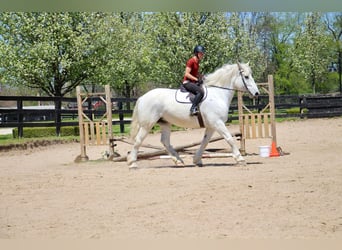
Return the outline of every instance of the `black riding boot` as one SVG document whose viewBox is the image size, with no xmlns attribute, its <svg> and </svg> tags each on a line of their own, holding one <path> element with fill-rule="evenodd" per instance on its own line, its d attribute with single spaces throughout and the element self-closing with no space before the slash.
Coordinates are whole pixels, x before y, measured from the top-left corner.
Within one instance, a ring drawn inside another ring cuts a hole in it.
<svg viewBox="0 0 342 250">
<path fill-rule="evenodd" d="M 200 102 L 202 98 L 202 97 L 201 93 L 198 93 L 195 97 L 191 108 L 190 111 L 190 115 L 193 116 L 198 114 L 199 112 L 198 105 Z"/>
</svg>

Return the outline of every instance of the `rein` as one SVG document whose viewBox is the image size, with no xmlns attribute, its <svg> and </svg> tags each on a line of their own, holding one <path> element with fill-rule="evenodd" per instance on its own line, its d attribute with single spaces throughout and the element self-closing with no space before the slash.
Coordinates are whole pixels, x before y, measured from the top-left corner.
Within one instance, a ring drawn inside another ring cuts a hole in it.
<svg viewBox="0 0 342 250">
<path fill-rule="evenodd" d="M 207 87 L 211 87 L 218 88 L 226 90 L 235 91 L 236 89 L 224 87 L 212 85 L 208 85 Z"/>
</svg>

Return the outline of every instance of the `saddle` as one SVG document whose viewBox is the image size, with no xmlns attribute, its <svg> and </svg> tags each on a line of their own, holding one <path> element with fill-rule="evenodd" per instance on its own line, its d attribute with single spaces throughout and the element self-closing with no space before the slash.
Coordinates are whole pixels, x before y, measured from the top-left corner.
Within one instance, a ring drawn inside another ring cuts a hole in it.
<svg viewBox="0 0 342 250">
<path fill-rule="evenodd" d="M 182 83 L 179 89 L 178 88 L 175 94 L 175 100 L 179 103 L 187 104 L 191 104 L 193 101 L 195 97 L 194 93 L 188 92 L 184 87 Z M 197 117 L 200 127 L 205 127 L 204 122 L 200 111 L 197 116 Z M 203 87 L 203 85 L 201 86 L 204 91 L 204 95 L 200 103 L 204 101 L 202 100 L 205 100 L 207 96 L 207 87 Z"/>
<path fill-rule="evenodd" d="M 175 100 L 180 103 L 188 104 L 193 102 L 195 95 L 192 93 L 188 91 L 184 88 L 183 84 L 181 84 L 179 90 L 178 88 L 175 94 Z M 204 91 L 204 95 L 200 103 L 204 100 L 206 99 L 207 95 L 207 87 L 204 87 L 203 85 L 201 86 Z"/>
</svg>

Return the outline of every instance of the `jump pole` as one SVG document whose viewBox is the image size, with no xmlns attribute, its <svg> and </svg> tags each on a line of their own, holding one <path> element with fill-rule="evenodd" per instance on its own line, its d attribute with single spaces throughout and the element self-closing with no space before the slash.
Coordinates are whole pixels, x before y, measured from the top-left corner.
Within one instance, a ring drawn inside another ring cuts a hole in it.
<svg viewBox="0 0 342 250">
<path fill-rule="evenodd" d="M 168 152 L 164 149 L 148 152 L 138 154 L 137 158 L 140 159 L 152 159 L 150 158 L 157 159 L 159 156 L 160 160 L 162 158 L 168 158 L 168 156 L 163 156 Z M 183 151 L 184 149 L 193 147 L 201 144 L 203 142 L 201 141 L 197 141 L 199 142 L 195 142 L 180 146 L 174 147 L 175 151 Z M 120 156 L 112 159 L 113 161 L 118 162 L 125 161 L 127 160 L 127 156 Z M 221 136 L 216 136 L 218 137 L 214 137 L 208 142 L 213 142 L 225 139 Z M 214 158 L 214 154 L 205 154 L 203 158 Z M 239 133 L 232 133 L 232 135 L 236 137 L 240 137 L 242 135 Z M 224 155 L 226 156 L 225 157 L 231 156 L 232 155 L 228 153 Z M 217 156 L 222 157 L 222 154 L 217 154 Z"/>
</svg>

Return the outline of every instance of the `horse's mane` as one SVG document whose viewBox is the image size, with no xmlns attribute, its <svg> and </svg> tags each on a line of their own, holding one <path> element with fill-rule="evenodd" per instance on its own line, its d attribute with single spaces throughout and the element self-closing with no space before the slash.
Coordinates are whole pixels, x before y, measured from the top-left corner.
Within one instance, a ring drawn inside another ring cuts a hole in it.
<svg viewBox="0 0 342 250">
<path fill-rule="evenodd" d="M 208 86 L 211 85 L 222 87 L 224 87 L 229 81 L 232 77 L 233 75 L 238 69 L 236 64 L 225 64 L 220 68 L 216 69 L 213 73 L 211 73 L 205 77 L 205 79 L 204 84 Z"/>
</svg>

